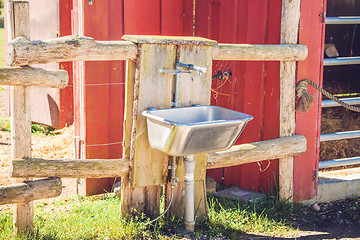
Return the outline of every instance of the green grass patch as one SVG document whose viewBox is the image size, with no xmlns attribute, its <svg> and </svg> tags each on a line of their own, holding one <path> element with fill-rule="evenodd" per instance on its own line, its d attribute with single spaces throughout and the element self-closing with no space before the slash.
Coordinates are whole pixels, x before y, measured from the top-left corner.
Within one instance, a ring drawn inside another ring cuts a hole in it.
<svg viewBox="0 0 360 240">
<path fill-rule="evenodd" d="M 59 133 L 55 131 L 56 129 L 52 127 L 40 124 L 34 124 L 34 122 L 31 126 L 31 130 L 33 134 L 44 135 L 55 135 Z M 10 117 L 0 117 L 0 131 L 5 131 L 10 132 L 11 130 Z"/>
<path fill-rule="evenodd" d="M 5 66 L 5 32 L 4 28 L 0 28 L 0 54 L 1 52 L 0 57 L 0 66 Z"/>
<path fill-rule="evenodd" d="M 5 131 L 9 132 L 11 131 L 10 122 L 10 118 L 8 117 L 1 117 L 0 120 L 0 131 Z"/>
<path fill-rule="evenodd" d="M 180 236 L 172 233 L 175 228 L 183 225 L 183 220 L 172 217 L 163 218 L 152 225 L 147 224 L 150 219 L 143 214 L 121 218 L 120 200 L 116 197 L 102 199 L 88 198 L 78 196 L 49 205 L 44 202 L 39 204 L 35 208 L 35 236 L 25 236 L 21 239 L 55 239 L 59 240 L 72 239 L 179 239 Z M 274 198 L 270 197 L 262 203 L 255 204 L 219 199 L 212 197 L 208 197 L 209 211 L 208 219 L 204 221 L 197 221 L 195 234 L 197 237 L 206 235 L 209 240 L 217 236 L 223 236 L 233 239 L 237 239 L 243 232 L 259 234 L 265 234 L 269 236 L 287 235 L 296 233 L 298 227 L 293 227 L 291 223 L 287 221 L 287 217 L 300 213 L 298 207 L 293 204 L 282 202 Z M 4 212 L 0 214 L 0 239 L 17 239 L 12 236 L 12 212 Z"/>
</svg>

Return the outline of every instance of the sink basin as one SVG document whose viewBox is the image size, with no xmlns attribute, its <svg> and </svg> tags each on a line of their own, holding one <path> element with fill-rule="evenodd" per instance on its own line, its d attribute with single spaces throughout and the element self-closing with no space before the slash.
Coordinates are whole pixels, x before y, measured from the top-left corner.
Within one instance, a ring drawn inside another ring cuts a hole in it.
<svg viewBox="0 0 360 240">
<path fill-rule="evenodd" d="M 173 156 L 187 156 L 199 153 L 225 150 L 231 147 L 239 136 L 248 122 L 253 118 L 251 115 L 246 114 L 220 107 L 214 106 L 194 106 L 187 107 L 147 110 L 142 113 L 147 119 L 147 128 L 149 141 L 152 148 L 159 150 Z"/>
</svg>

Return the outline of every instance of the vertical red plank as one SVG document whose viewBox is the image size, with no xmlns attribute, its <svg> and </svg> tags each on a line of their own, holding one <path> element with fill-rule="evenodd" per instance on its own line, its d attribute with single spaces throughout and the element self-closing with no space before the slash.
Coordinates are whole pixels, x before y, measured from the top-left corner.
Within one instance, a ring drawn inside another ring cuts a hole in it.
<svg viewBox="0 0 360 240">
<path fill-rule="evenodd" d="M 104 159 L 109 158 L 109 146 L 107 145 L 96 146 L 96 145 L 109 143 L 109 127 L 110 111 L 109 107 L 110 103 L 109 94 L 108 94 L 111 87 L 109 84 L 109 63 L 101 61 L 97 62 L 84 62 L 84 72 L 85 86 L 82 87 L 84 92 L 84 104 L 85 122 L 86 126 L 84 144 L 87 146 L 84 149 L 86 158 L 91 159 L 97 158 Z M 91 37 L 97 40 L 108 40 L 109 30 L 109 0 L 97 1 L 94 1 L 91 6 L 86 0 L 82 2 L 84 8 L 83 15 L 83 32 L 85 36 Z M 86 179 L 86 193 L 89 195 L 101 193 L 105 189 L 109 191 L 110 179 Z"/>
<path fill-rule="evenodd" d="M 279 62 L 266 62 L 265 96 L 264 109 L 264 125 L 263 140 L 268 140 L 280 137 L 279 136 L 279 118 L 280 106 L 279 102 L 280 94 L 280 66 Z M 280 44 L 280 31 L 282 0 L 269 0 L 268 6 L 267 37 L 267 44 Z M 260 175 L 259 186 L 261 191 L 269 192 L 275 188 L 275 185 L 278 181 L 278 160 L 273 160 L 269 161 L 264 161 L 260 163 L 263 169 Z"/>
<path fill-rule="evenodd" d="M 69 85 L 64 89 L 60 90 L 59 123 L 60 128 L 71 125 L 74 121 L 73 86 L 73 79 L 72 62 L 65 62 L 59 64 L 60 68 L 68 71 L 69 77 Z M 60 36 L 65 36 L 73 34 L 72 33 L 71 16 L 72 4 L 72 0 L 60 0 L 59 5 L 60 12 L 59 16 L 59 20 Z"/>
<path fill-rule="evenodd" d="M 317 182 L 313 180 L 313 170 L 318 169 L 319 151 L 319 139 L 320 131 L 321 109 L 321 94 L 312 88 L 308 88 L 311 95 L 316 96 L 312 108 L 306 113 L 296 112 L 296 134 L 300 134 L 305 136 L 307 140 L 307 151 L 302 155 L 295 157 L 294 166 L 294 200 L 305 200 L 315 196 L 317 189 Z M 324 0 L 301 1 L 301 15 L 299 31 L 299 43 L 308 46 L 308 56 L 306 60 L 298 63 L 297 74 L 298 81 L 306 78 L 310 79 L 321 86 L 322 84 L 323 56 L 325 31 L 325 25 L 322 21 L 322 13 L 325 11 L 326 1 Z"/>
<path fill-rule="evenodd" d="M 73 76 L 72 74 L 73 82 L 73 90 L 74 118 L 74 124 L 75 142 L 78 147 L 77 149 L 78 151 L 77 157 L 79 158 L 81 157 L 80 152 L 80 139 L 79 139 L 81 127 L 81 122 L 80 117 L 82 110 L 80 102 L 81 100 L 81 96 L 80 92 L 81 90 L 79 85 L 80 77 L 80 73 L 79 62 L 77 61 L 72 63 L 72 68 Z M 72 0 L 71 21 L 71 33 L 74 34 L 79 34 L 80 29 L 79 28 L 79 9 L 78 0 Z"/>
<path fill-rule="evenodd" d="M 178 35 L 176 36 L 182 35 L 183 31 L 183 3 L 182 1 L 174 0 L 162 0 L 161 3 L 161 34 L 163 35 L 174 36 Z"/>
<path fill-rule="evenodd" d="M 264 62 L 247 62 L 246 67 L 244 91 L 244 104 L 243 111 L 254 116 L 254 119 L 246 126 L 248 135 L 244 133 L 241 138 L 243 142 L 253 142 L 263 140 L 264 104 L 265 78 L 266 71 Z M 260 44 L 266 42 L 268 5 L 267 1 L 261 1 L 257 0 L 248 2 L 247 29 L 247 43 L 255 43 Z M 241 172 L 241 188 L 248 189 L 259 191 L 259 165 L 256 163 L 253 163 L 238 167 Z M 239 181 L 239 178 L 233 175 L 233 181 Z"/>
<path fill-rule="evenodd" d="M 124 25 L 124 34 L 131 35 L 157 35 L 161 34 L 160 14 L 161 4 L 161 0 L 145 0 L 147 1 L 139 0 L 124 0 L 124 20 L 125 18 Z"/>
<path fill-rule="evenodd" d="M 161 0 L 161 14 L 160 18 L 161 26 L 161 35 L 174 36 L 193 36 L 193 29 L 192 27 L 193 23 L 192 19 L 193 15 L 193 0 Z"/>
<path fill-rule="evenodd" d="M 109 90 L 109 120 L 108 124 L 109 138 L 109 142 L 114 144 L 109 145 L 109 158 L 122 158 L 122 147 L 123 133 L 124 104 L 125 94 L 125 78 L 124 61 L 109 61 L 109 83 L 111 84 Z M 119 40 L 124 32 L 123 5 L 123 1 L 109 1 L 109 25 L 108 40 Z"/>
<path fill-rule="evenodd" d="M 275 138 L 278 137 L 279 125 L 278 121 L 279 97 L 279 63 L 249 62 L 214 61 L 213 68 L 213 75 L 219 70 L 223 71 L 231 71 L 232 75 L 227 82 L 213 81 L 212 105 L 222 106 L 251 114 L 255 117 L 245 129 L 237 144 Z M 280 33 L 281 0 L 258 1 L 242 0 L 235 1 L 215 0 L 196 0 L 196 35 L 211 38 L 221 43 L 279 43 Z M 216 181 L 221 181 L 227 185 L 237 185 L 248 189 L 268 191 L 278 171 L 277 161 L 272 161 L 270 165 L 266 161 L 259 164 L 249 164 L 242 166 L 208 171 L 208 175 L 214 177 Z"/>
</svg>

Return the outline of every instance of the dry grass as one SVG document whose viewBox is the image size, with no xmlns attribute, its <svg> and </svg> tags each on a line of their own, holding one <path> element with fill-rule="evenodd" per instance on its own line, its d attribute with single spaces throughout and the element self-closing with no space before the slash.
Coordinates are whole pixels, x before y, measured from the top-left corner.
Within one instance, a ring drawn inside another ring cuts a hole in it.
<svg viewBox="0 0 360 240">
<path fill-rule="evenodd" d="M 329 108 L 323 109 L 322 113 L 321 128 L 321 133 L 324 134 L 338 132 L 360 130 L 360 114 L 343 108 L 338 107 L 336 108 Z M 347 140 L 340 140 L 336 141 L 322 142 L 320 146 L 320 161 L 351 157 L 355 157 L 360 155 L 360 141 L 357 139 L 349 139 Z"/>
<path fill-rule="evenodd" d="M 74 158 L 74 149 L 73 145 L 74 133 L 74 127 L 70 126 L 56 132 L 56 135 L 33 134 L 32 139 L 32 156 L 37 158 L 56 159 L 70 159 Z M 10 132 L 0 131 L 0 156 L 1 154 L 0 163 L 0 185 L 5 185 L 10 183 L 10 180 L 7 175 L 7 169 L 11 160 Z"/>
</svg>

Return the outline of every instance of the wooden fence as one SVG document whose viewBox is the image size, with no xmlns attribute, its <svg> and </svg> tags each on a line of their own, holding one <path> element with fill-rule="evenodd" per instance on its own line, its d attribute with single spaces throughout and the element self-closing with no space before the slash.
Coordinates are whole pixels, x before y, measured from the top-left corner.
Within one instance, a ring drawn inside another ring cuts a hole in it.
<svg viewBox="0 0 360 240">
<path fill-rule="evenodd" d="M 272 140 L 234 146 L 227 151 L 197 155 L 196 185 L 199 200 L 203 201 L 200 211 L 200 216 L 206 214 L 206 205 L 204 181 L 206 169 L 225 167 L 271 159 L 281 158 L 280 164 L 289 169 L 280 166 L 280 181 L 281 197 L 286 198 L 292 197 L 292 168 L 293 156 L 306 152 L 306 140 L 304 136 L 294 136 L 295 92 L 293 88 L 295 84 L 295 63 L 307 57 L 307 46 L 297 45 L 295 38 L 286 38 L 296 33 L 298 19 L 291 17 L 299 11 L 297 1 L 283 1 L 283 45 L 218 44 L 214 41 L 200 38 L 140 36 L 124 36 L 129 41 L 96 41 L 92 38 L 80 36 L 71 36 L 41 41 L 30 41 L 29 16 L 29 1 L 9 1 L 8 23 L 9 34 L 14 40 L 9 43 L 8 67 L 0 67 L 0 85 L 11 85 L 11 131 L 12 161 L 9 172 L 14 184 L 0 187 L 0 204 L 14 204 L 14 229 L 16 234 L 33 231 L 33 211 L 32 200 L 55 197 L 61 194 L 61 178 L 96 178 L 122 176 L 122 210 L 127 213 L 131 213 L 135 207 L 139 211 L 144 211 L 151 215 L 158 213 L 160 201 L 160 185 L 166 185 L 168 156 L 149 148 L 147 138 L 144 134 L 144 119 L 139 114 L 144 107 L 165 107 L 171 103 L 172 91 L 159 93 L 159 89 L 172 90 L 171 78 L 163 77 L 165 82 L 158 81 L 159 86 L 153 86 L 152 78 L 160 79 L 158 68 L 174 68 L 175 58 L 182 61 L 203 64 L 211 70 L 212 60 L 271 61 L 282 61 L 281 74 L 281 138 Z M 31 126 L 29 104 L 29 86 L 43 86 L 57 88 L 65 88 L 69 79 L 67 73 L 61 70 L 51 70 L 29 67 L 30 64 L 84 60 L 91 61 L 127 60 L 127 84 L 124 139 L 124 159 L 64 159 L 52 160 L 31 158 Z M 184 106 L 193 103 L 208 104 L 210 96 L 211 71 L 201 77 L 193 76 L 190 95 L 180 94 L 180 101 Z M 183 185 L 181 182 L 175 192 L 175 202 L 181 202 Z M 172 211 L 176 214 L 182 215 L 183 204 L 175 204 Z M 155 95 L 141 94 L 144 88 L 148 91 L 154 90 Z M 178 173 L 180 177 L 183 167 L 180 159 Z M 160 170 L 151 172 L 152 164 L 156 167 L 160 166 Z M 48 178 L 34 181 L 30 178 Z M 139 177 L 145 170 L 147 175 Z M 148 166 L 141 169 L 144 162 Z M 180 89 L 190 87 L 183 85 Z"/>
</svg>

